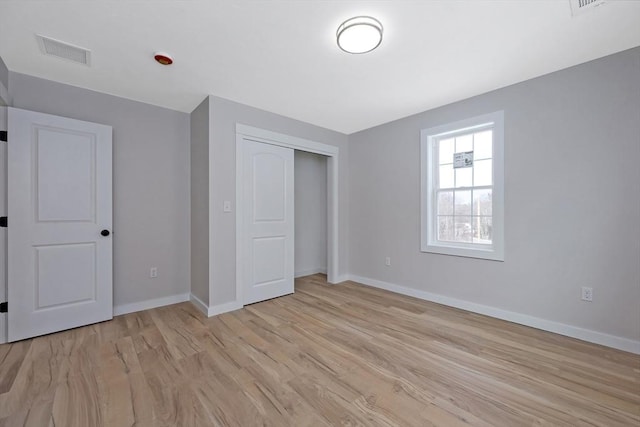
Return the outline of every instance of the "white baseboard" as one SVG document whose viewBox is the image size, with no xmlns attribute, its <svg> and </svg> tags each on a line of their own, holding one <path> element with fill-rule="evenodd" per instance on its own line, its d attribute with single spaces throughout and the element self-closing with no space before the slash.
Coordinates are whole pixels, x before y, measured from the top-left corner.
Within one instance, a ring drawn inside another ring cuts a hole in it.
<svg viewBox="0 0 640 427">
<path fill-rule="evenodd" d="M 633 353 L 640 354 L 640 341 L 633 340 L 548 320 L 467 301 L 402 286 L 356 275 L 350 275 L 348 279 L 362 284 L 421 299 L 508 321 L 542 330 L 559 334 Z"/>
<path fill-rule="evenodd" d="M 354 281 L 356 280 L 351 278 L 356 276 L 345 275 L 341 275 L 336 277 L 336 280 L 334 284 L 338 284 L 349 280 L 354 280 Z"/>
<path fill-rule="evenodd" d="M 183 302 L 190 301 L 202 312 L 209 317 L 239 309 L 243 307 L 242 303 L 231 302 L 209 307 L 205 304 L 193 294 L 185 293 L 132 303 L 114 306 L 113 315 L 116 316 L 141 311 Z M 0 314 L 0 344 L 7 342 L 6 329 L 6 314 Z"/>
<path fill-rule="evenodd" d="M 173 304 L 189 301 L 190 293 L 185 293 L 183 294 L 179 294 L 132 303 L 114 306 L 114 316 L 150 309 Z"/>
<path fill-rule="evenodd" d="M 243 304 L 234 301 L 213 306 L 208 306 L 201 300 L 195 295 L 191 294 L 191 301 L 202 313 L 208 317 L 210 317 L 239 309 L 243 307 Z"/>
<path fill-rule="evenodd" d="M 210 306 L 208 310 L 208 317 L 210 317 L 221 314 L 237 310 L 243 308 L 244 305 L 239 302 L 234 301 L 226 303 L 220 304 L 214 306 Z"/>
<path fill-rule="evenodd" d="M 303 277 L 311 275 L 320 273 L 325 274 L 327 274 L 327 269 L 325 268 L 317 268 L 315 269 L 304 270 L 297 272 L 295 272 L 294 277 L 296 278 Z"/>
<path fill-rule="evenodd" d="M 200 299 L 192 293 L 190 295 L 190 302 L 200 311 L 205 315 L 208 315 L 208 306 Z"/>
</svg>

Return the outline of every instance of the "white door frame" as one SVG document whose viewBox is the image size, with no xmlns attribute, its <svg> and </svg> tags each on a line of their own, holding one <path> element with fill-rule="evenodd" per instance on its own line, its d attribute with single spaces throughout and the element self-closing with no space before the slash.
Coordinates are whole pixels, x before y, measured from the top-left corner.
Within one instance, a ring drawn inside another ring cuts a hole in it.
<svg viewBox="0 0 640 427">
<path fill-rule="evenodd" d="M 0 216 L 7 216 L 7 142 L 0 142 Z M 7 301 L 7 229 L 0 229 L 0 302 Z M 2 91 L 3 87 L 0 83 L 0 130 L 6 131 L 8 127 L 8 122 L 7 118 L 8 110 L 6 106 L 3 106 L 2 99 Z M 7 313 L 0 313 L 0 344 L 7 343 Z"/>
<path fill-rule="evenodd" d="M 243 291 L 243 276 L 241 259 L 243 259 L 243 203 L 242 190 L 244 185 L 243 162 L 244 151 L 243 146 L 243 140 L 249 140 L 327 156 L 327 199 L 328 219 L 327 229 L 328 233 L 327 246 L 328 253 L 327 262 L 327 281 L 333 284 L 338 283 L 339 236 L 338 201 L 338 182 L 339 148 L 334 146 L 236 123 L 236 302 L 244 306 Z"/>
</svg>

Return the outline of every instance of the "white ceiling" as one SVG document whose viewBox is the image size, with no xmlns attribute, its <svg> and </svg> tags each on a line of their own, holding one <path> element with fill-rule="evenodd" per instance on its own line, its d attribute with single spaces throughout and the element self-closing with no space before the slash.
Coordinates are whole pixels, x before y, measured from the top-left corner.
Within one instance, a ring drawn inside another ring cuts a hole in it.
<svg viewBox="0 0 640 427">
<path fill-rule="evenodd" d="M 0 0 L 0 55 L 11 70 L 190 113 L 209 93 L 347 134 L 640 45 L 640 0 L 611 0 L 590 12 L 572 18 L 569 0 L 315 1 L 311 0 L 267 1 L 252 0 L 114 1 L 93 0 L 57 1 Z M 384 24 L 384 40 L 378 49 L 366 55 L 348 55 L 335 45 L 335 31 L 342 21 L 356 15 L 372 15 Z M 93 62 L 90 68 L 40 54 L 35 33 L 91 49 Z M 171 52 L 176 62 L 168 68 L 153 62 L 154 51 Z"/>
</svg>

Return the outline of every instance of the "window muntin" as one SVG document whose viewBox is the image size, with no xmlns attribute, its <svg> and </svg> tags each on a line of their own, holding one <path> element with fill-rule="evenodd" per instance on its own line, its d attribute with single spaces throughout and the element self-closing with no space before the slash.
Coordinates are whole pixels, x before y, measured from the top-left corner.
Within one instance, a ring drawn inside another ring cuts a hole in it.
<svg viewBox="0 0 640 427">
<path fill-rule="evenodd" d="M 503 260 L 503 200 L 503 112 L 497 112 L 451 124 L 423 130 L 421 134 L 422 206 L 422 228 L 421 251 L 498 260 Z M 473 163 L 464 167 L 454 167 L 454 154 L 469 153 Z"/>
</svg>

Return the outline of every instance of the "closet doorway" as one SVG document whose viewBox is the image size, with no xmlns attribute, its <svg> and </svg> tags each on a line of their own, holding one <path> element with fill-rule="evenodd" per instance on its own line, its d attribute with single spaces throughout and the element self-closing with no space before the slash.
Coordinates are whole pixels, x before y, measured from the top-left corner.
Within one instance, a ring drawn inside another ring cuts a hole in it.
<svg viewBox="0 0 640 427">
<path fill-rule="evenodd" d="M 327 171 L 327 156 L 297 150 L 294 152 L 295 198 L 295 258 L 294 273 L 296 278 L 303 277 L 319 273 L 327 274 Z"/>
<path fill-rule="evenodd" d="M 326 205 L 327 231 L 327 274 L 329 283 L 336 283 L 338 267 L 338 163 L 339 149 L 333 146 L 243 125 L 236 124 L 236 298 L 244 305 L 288 294 L 293 292 L 294 273 L 294 187 L 293 158 L 295 150 L 327 156 L 327 201 Z"/>
</svg>

